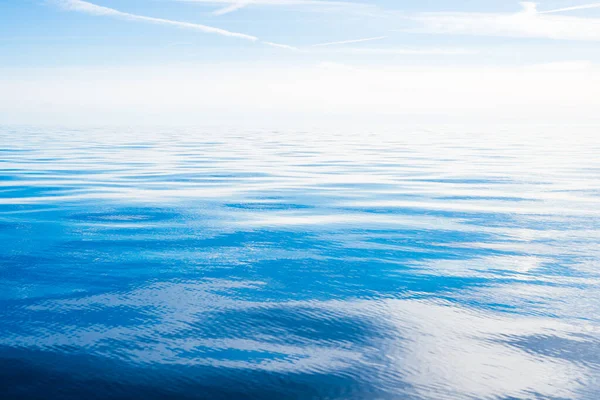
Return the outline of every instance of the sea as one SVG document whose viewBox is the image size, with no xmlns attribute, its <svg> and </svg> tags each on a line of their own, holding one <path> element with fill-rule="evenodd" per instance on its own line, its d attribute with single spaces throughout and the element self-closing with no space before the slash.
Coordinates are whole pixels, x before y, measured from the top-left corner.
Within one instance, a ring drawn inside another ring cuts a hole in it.
<svg viewBox="0 0 600 400">
<path fill-rule="evenodd" d="M 511 124 L 498 125 L 398 125 L 375 128 L 353 126 L 293 128 L 98 126 L 77 128 L 0 125 L 0 399 L 230 399 L 429 400 L 600 399 L 600 126 Z"/>
</svg>

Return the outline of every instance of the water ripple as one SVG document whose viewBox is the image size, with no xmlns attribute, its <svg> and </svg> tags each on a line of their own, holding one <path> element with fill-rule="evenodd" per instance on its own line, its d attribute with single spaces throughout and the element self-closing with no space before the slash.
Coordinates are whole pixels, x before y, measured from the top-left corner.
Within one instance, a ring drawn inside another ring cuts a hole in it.
<svg viewBox="0 0 600 400">
<path fill-rule="evenodd" d="M 156 399 L 596 399 L 600 394 L 600 163 L 597 127 L 520 127 L 489 129 L 442 127 L 435 129 L 404 128 L 374 132 L 288 132 L 181 129 L 99 129 L 73 130 L 0 127 L 0 321 L 0 389 L 6 399 L 114 399 L 133 398 Z"/>
</svg>

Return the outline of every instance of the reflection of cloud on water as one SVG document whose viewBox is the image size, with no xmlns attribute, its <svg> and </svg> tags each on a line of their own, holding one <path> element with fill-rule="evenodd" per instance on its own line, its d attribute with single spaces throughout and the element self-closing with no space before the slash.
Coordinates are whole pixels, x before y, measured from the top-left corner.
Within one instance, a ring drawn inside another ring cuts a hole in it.
<svg viewBox="0 0 600 400">
<path fill-rule="evenodd" d="M 246 301 L 243 293 L 262 291 L 265 283 L 213 280 L 204 282 L 162 282 L 127 292 L 97 295 L 70 300 L 46 301 L 30 307 L 31 311 L 43 313 L 54 310 L 72 316 L 81 323 L 48 325 L 42 335 L 38 326 L 31 335 L 7 336 L 1 340 L 2 344 L 56 351 L 66 346 L 83 348 L 98 355 L 121 359 L 138 364 L 203 366 L 287 373 L 347 376 L 391 394 L 416 396 L 428 399 L 523 397 L 535 394 L 546 397 L 576 398 L 580 390 L 589 385 L 596 366 L 539 351 L 534 343 L 569 343 L 573 349 L 599 349 L 599 327 L 591 323 L 573 324 L 567 320 L 485 311 L 456 305 L 451 302 L 402 299 L 376 300 L 280 301 Z M 89 321 L 85 314 L 94 313 L 105 316 L 117 311 L 144 314 L 146 318 L 129 321 L 118 321 L 111 326 Z M 337 324 L 345 324 L 360 332 L 341 331 L 333 337 Z"/>
<path fill-rule="evenodd" d="M 410 384 L 418 395 L 433 399 L 514 397 L 523 398 L 535 393 L 545 397 L 558 397 L 573 398 L 593 374 L 588 368 L 573 362 L 536 354 L 534 349 L 520 349 L 508 345 L 503 341 L 541 337 L 550 339 L 559 338 L 585 343 L 585 339 L 579 336 L 584 329 L 557 320 L 496 314 L 466 309 L 445 304 L 408 301 L 388 301 L 384 307 L 388 321 L 398 329 L 398 339 L 388 338 L 380 344 L 386 348 L 387 356 L 402 380 Z"/>
</svg>

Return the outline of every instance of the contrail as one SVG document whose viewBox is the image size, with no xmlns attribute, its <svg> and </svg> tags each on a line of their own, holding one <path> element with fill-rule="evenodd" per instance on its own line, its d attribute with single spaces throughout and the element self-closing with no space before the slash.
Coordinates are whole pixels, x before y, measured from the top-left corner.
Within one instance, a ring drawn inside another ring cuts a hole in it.
<svg viewBox="0 0 600 400">
<path fill-rule="evenodd" d="M 245 7 L 250 4 L 251 4 L 251 0 L 247 0 L 245 1 L 239 1 L 231 4 L 223 8 L 217 10 L 212 13 L 214 15 L 223 15 L 236 11 Z"/>
<path fill-rule="evenodd" d="M 146 22 L 163 25 L 175 26 L 180 28 L 187 29 L 233 37 L 254 41 L 259 39 L 254 36 L 230 31 L 210 26 L 199 24 L 172 20 L 145 16 L 124 12 L 114 9 L 97 5 L 83 0 L 57 0 L 53 2 L 66 10 L 76 11 L 98 16 L 108 16 L 130 20 Z"/>
<path fill-rule="evenodd" d="M 387 36 L 381 36 L 379 37 L 375 37 L 359 39 L 341 41 L 333 42 L 323 43 L 312 45 L 312 47 L 319 47 L 336 45 L 347 44 L 363 42 L 379 40 L 387 38 Z"/>
<path fill-rule="evenodd" d="M 297 51 L 302 51 L 298 48 L 293 46 L 282 44 L 266 41 L 262 41 L 262 43 L 272 47 L 282 48 L 285 49 Z"/>
<path fill-rule="evenodd" d="M 541 11 L 537 13 L 541 14 L 544 14 L 555 13 L 571 11 L 587 9 L 600 8 L 600 3 L 595 3 L 591 4 L 588 4 L 582 5 L 563 8 L 546 11 Z"/>
</svg>

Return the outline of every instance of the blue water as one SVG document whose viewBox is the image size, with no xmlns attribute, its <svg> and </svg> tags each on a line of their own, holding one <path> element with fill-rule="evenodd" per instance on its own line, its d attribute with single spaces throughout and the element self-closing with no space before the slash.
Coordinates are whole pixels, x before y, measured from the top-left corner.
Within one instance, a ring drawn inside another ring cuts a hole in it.
<svg viewBox="0 0 600 400">
<path fill-rule="evenodd" d="M 549 127 L 535 126 L 475 127 L 444 126 L 361 129 L 264 130 L 209 128 L 132 128 L 58 129 L 0 126 L 0 399 L 600 399 L 600 137 L 598 127 Z"/>
</svg>

